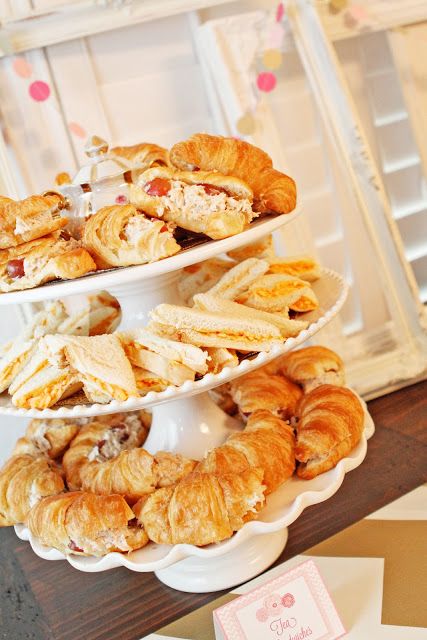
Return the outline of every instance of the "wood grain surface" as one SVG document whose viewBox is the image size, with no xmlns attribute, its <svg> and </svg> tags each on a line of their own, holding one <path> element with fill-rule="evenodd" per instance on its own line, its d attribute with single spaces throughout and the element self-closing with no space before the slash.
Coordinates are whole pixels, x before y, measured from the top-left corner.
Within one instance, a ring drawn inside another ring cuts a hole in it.
<svg viewBox="0 0 427 640">
<path fill-rule="evenodd" d="M 0 529 L 0 638 L 11 640 L 73 640 L 77 638 L 87 640 L 137 640 L 220 595 L 220 592 L 204 594 L 188 594 L 172 590 L 159 582 L 153 574 L 135 573 L 122 568 L 95 574 L 85 574 L 74 569 L 64 561 L 45 561 L 35 555 L 28 544 L 19 540 L 11 528 Z M 367 458 L 361 466 L 347 475 L 340 490 L 327 502 L 307 508 L 289 529 L 289 540 L 284 552 L 277 562 L 282 562 L 339 531 L 427 481 L 427 380 L 370 402 L 369 409 L 376 425 L 376 433 L 369 442 Z"/>
</svg>

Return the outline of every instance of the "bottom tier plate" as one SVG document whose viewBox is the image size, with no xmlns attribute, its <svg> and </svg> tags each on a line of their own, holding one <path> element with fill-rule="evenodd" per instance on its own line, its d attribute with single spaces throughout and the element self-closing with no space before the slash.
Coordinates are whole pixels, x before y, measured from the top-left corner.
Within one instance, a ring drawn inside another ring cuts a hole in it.
<svg viewBox="0 0 427 640">
<path fill-rule="evenodd" d="M 33 537 L 24 525 L 15 526 L 15 531 L 20 539 L 29 541 L 34 551 L 39 557 L 49 560 L 58 560 L 65 559 L 76 569 L 87 572 L 97 572 L 123 566 L 133 571 L 144 572 L 158 571 L 170 566 L 186 558 L 196 558 L 208 560 L 225 555 L 234 550 L 254 536 L 278 532 L 294 522 L 306 507 L 328 500 L 340 487 L 346 473 L 360 465 L 366 456 L 367 448 L 367 439 L 374 434 L 374 425 L 363 400 L 361 400 L 365 410 L 365 426 L 362 439 L 347 457 L 341 460 L 333 469 L 307 481 L 294 476 L 281 487 L 268 497 L 266 506 L 260 511 L 258 519 L 245 524 L 243 528 L 226 541 L 201 547 L 181 543 L 173 546 L 150 543 L 142 549 L 127 554 L 111 553 L 101 558 L 79 556 L 71 554 L 66 556 L 58 551 L 42 545 Z"/>
</svg>

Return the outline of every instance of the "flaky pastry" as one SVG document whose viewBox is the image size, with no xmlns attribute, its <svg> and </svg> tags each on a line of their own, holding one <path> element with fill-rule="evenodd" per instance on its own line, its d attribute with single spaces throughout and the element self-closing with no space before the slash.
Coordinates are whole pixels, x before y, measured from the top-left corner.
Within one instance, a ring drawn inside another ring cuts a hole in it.
<svg viewBox="0 0 427 640">
<path fill-rule="evenodd" d="M 35 456 L 46 455 L 53 459 L 60 457 L 67 448 L 80 429 L 79 418 L 75 421 L 68 419 L 35 419 L 30 421 L 25 433 L 25 436 L 18 439 L 14 447 L 13 455 L 22 454 L 29 454 Z"/>
<path fill-rule="evenodd" d="M 118 146 L 110 149 L 110 156 L 114 158 L 124 169 L 142 168 L 146 169 L 152 166 L 165 165 L 169 165 L 169 153 L 167 149 L 152 143 L 141 143 L 131 146 Z"/>
<path fill-rule="evenodd" d="M 294 382 L 301 385 L 306 393 L 323 384 L 332 384 L 336 386 L 345 386 L 345 379 L 344 364 L 341 358 L 334 351 L 322 346 L 312 346 L 293 351 L 286 354 L 275 360 L 271 365 L 276 373 L 284 375 Z"/>
<path fill-rule="evenodd" d="M 262 369 L 259 369 L 250 373 L 235 379 L 230 382 L 231 395 L 234 401 L 238 406 L 243 419 L 245 419 L 254 412 L 261 409 L 268 410 L 277 416 L 285 420 L 290 419 L 296 415 L 297 406 L 302 396 L 302 391 L 300 387 L 283 376 L 277 375 L 273 375 Z"/>
</svg>

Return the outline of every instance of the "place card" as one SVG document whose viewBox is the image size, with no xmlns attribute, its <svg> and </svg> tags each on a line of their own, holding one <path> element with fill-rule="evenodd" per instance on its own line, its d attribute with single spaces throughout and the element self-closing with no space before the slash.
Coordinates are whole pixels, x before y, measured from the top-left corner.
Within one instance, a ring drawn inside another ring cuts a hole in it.
<svg viewBox="0 0 427 640">
<path fill-rule="evenodd" d="M 334 640 L 343 636 L 346 632 L 315 563 L 311 559 L 217 609 L 213 613 L 216 640 Z"/>
</svg>

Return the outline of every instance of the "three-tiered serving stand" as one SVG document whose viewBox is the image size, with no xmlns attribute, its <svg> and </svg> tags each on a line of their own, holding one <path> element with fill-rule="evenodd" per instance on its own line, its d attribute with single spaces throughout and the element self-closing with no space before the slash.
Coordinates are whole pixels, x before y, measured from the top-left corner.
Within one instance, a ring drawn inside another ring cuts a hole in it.
<svg viewBox="0 0 427 640">
<path fill-rule="evenodd" d="M 307 506 L 326 500 L 338 490 L 346 473 L 361 464 L 366 454 L 367 440 L 375 430 L 365 405 L 365 432 L 358 446 L 333 469 L 309 481 L 293 477 L 269 497 L 257 520 L 246 523 L 232 538 L 221 543 L 201 547 L 185 544 L 170 546 L 150 543 L 142 549 L 126 554 L 110 553 L 101 558 L 66 555 L 41 545 L 22 524 L 15 527 L 18 537 L 29 541 L 36 554 L 50 560 L 65 559 L 74 567 L 82 571 L 95 572 L 122 566 L 139 572 L 154 571 L 159 579 L 175 589 L 192 592 L 204 592 L 230 588 L 253 577 L 271 565 L 283 550 L 287 539 L 287 528 Z M 286 339 L 284 343 L 244 361 L 234 368 L 227 367 L 217 374 L 206 374 L 202 379 L 158 392 L 150 392 L 142 397 L 121 402 L 114 400 L 107 404 L 85 404 L 38 410 L 19 409 L 13 406 L 9 396 L 0 394 L 0 414 L 41 418 L 74 418 L 152 408 L 152 425 L 144 446 L 151 454 L 161 450 L 176 452 L 200 460 L 208 450 L 223 443 L 230 433 L 242 428 L 238 421 L 224 413 L 213 401 L 207 391 L 257 368 L 304 343 L 329 322 L 340 310 L 346 299 L 347 286 L 341 276 L 329 269 L 322 269 L 321 278 L 312 284 L 320 304 L 316 311 L 304 314 L 310 325 L 295 337 Z M 180 303 L 177 285 L 183 268 L 255 241 L 292 222 L 301 213 L 298 209 L 289 214 L 255 220 L 243 233 L 218 241 L 212 241 L 184 250 L 173 256 L 154 263 L 94 273 L 75 280 L 51 283 L 37 288 L 0 295 L 0 305 L 55 299 L 104 289 L 117 298 L 122 310 L 121 330 L 145 325 L 149 311 L 161 302 Z M 65 195 L 78 198 L 78 207 L 98 209 L 101 204 L 93 201 L 99 192 L 105 202 L 127 193 L 127 176 L 92 180 L 94 166 L 108 157 L 107 148 L 95 149 L 88 169 L 83 168 L 71 186 L 64 189 Z M 82 179 L 89 178 L 81 189 Z"/>
</svg>

